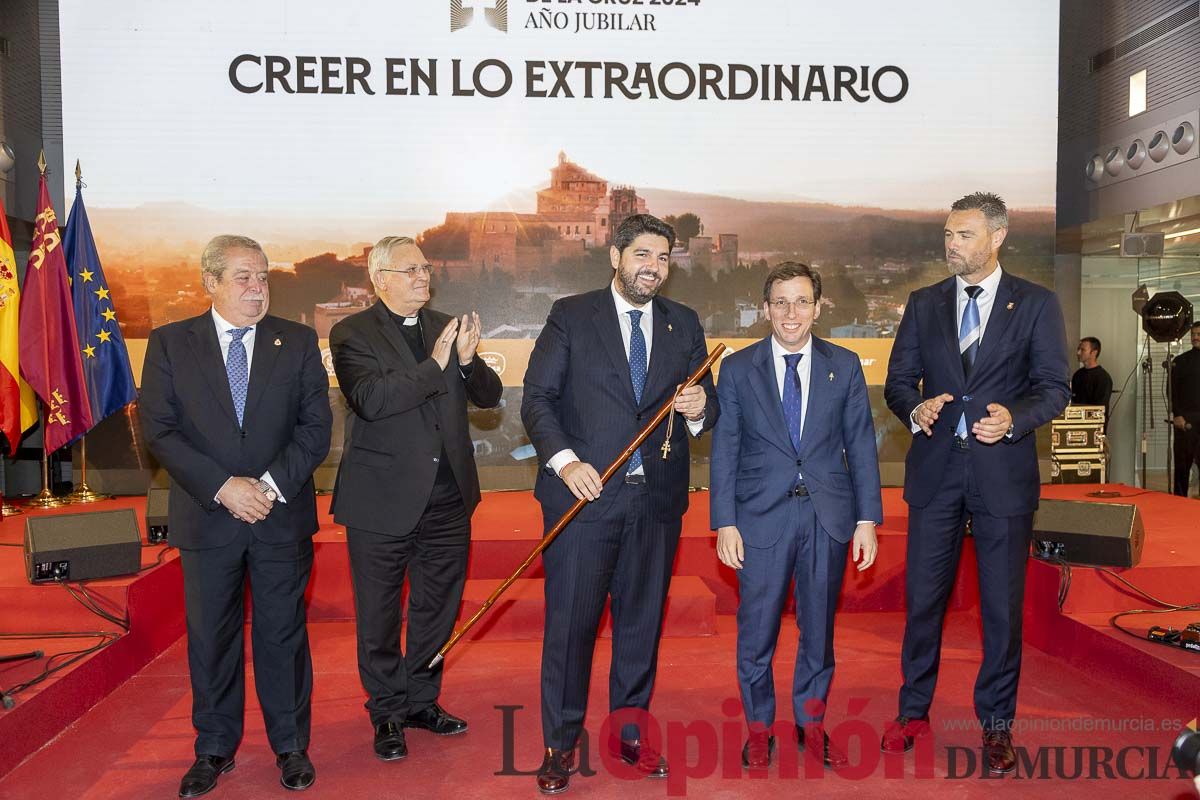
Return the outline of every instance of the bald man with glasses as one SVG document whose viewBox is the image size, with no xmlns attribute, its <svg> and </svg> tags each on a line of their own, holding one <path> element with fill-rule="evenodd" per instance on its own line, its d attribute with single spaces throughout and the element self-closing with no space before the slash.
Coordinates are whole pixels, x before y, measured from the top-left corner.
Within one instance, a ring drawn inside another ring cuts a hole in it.
<svg viewBox="0 0 1200 800">
<path fill-rule="evenodd" d="M 366 705 L 374 730 L 374 753 L 382 760 L 398 760 L 408 755 L 404 728 L 420 728 L 441 736 L 465 733 L 468 724 L 440 707 L 441 672 L 426 667 L 453 630 L 466 576 L 471 516 L 481 497 L 467 415 L 467 401 L 483 409 L 499 405 L 502 389 L 500 378 L 477 354 L 481 324 L 477 313 L 455 318 L 428 308 L 432 268 L 412 238 L 389 236 L 379 241 L 368 255 L 368 271 L 379 300 L 372 307 L 340 321 L 330 332 L 330 347 L 338 383 L 350 409 L 332 507 L 335 521 L 346 526 L 356 605 L 359 673 L 369 697 Z M 410 582 L 405 649 L 401 650 L 401 593 L 406 574 Z"/>
</svg>

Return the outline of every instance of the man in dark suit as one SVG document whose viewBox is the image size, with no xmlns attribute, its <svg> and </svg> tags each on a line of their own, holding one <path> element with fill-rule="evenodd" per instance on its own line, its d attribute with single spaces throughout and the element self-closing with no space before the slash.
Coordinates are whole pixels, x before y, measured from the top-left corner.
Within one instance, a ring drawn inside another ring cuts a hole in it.
<svg viewBox="0 0 1200 800">
<path fill-rule="evenodd" d="M 179 548 L 184 580 L 196 760 L 181 782 L 180 797 L 197 797 L 214 788 L 218 775 L 231 770 L 243 729 L 243 593 L 248 576 L 253 600 L 252 640 L 256 689 L 284 787 L 298 791 L 312 785 L 316 773 L 306 753 L 310 736 L 312 671 L 303 598 L 313 558 L 312 535 L 318 530 L 312 475 L 329 451 L 331 431 L 328 381 L 314 329 L 268 315 L 268 261 L 257 241 L 241 236 L 217 236 L 207 245 L 201 257 L 202 283 L 213 301 L 211 310 L 195 318 L 162 326 L 151 333 L 145 357 L 139 408 L 148 448 L 170 475 L 169 542 Z"/>
<path fill-rule="evenodd" d="M 954 583 L 966 522 L 971 520 L 978 567 L 983 635 L 983 660 L 975 686 L 974 705 L 983 730 L 983 750 L 988 771 L 1006 773 L 1016 765 L 1011 739 L 1021 658 L 1024 581 L 1034 513 L 1039 503 L 1040 483 L 1034 430 L 1060 414 L 1070 399 L 1064 318 L 1053 292 L 1001 270 L 997 256 L 1009 228 L 1005 203 L 995 194 L 975 193 L 954 202 L 944 230 L 947 263 L 952 277 L 910 295 L 891 354 L 884 395 L 889 408 L 912 429 L 914 437 L 906 461 L 904 498 L 909 506 L 906 585 L 907 617 L 902 652 L 903 683 L 897 720 L 888 725 L 881 745 L 886 753 L 910 750 L 914 735 L 925 732 L 937 676 L 946 603 Z"/>
<path fill-rule="evenodd" d="M 522 419 L 542 467 L 534 486 L 547 531 L 578 498 L 590 502 L 544 554 L 546 611 L 541 682 L 543 735 L 546 752 L 536 783 L 544 794 L 566 791 L 584 718 L 595 638 L 606 599 L 611 596 L 613 658 L 610 674 L 610 709 L 647 710 L 653 687 L 664 605 L 687 497 L 689 466 L 688 433 L 698 435 L 717 421 L 717 404 L 710 377 L 678 396 L 673 407 L 687 422 L 672 427 L 669 452 L 661 452 L 668 426 L 660 425 L 608 485 L 601 486 L 599 471 L 617 458 L 657 410 L 707 357 L 704 333 L 695 311 L 657 295 L 668 274 L 674 230 L 647 213 L 629 216 L 614 233 L 610 254 L 615 279 L 602 289 L 557 300 L 534 347 L 525 376 Z M 667 776 L 667 764 L 641 737 L 642 730 L 631 722 L 608 745 L 615 756 L 655 777 Z"/>
<path fill-rule="evenodd" d="M 737 668 L 742 700 L 750 734 L 742 753 L 744 767 L 768 768 L 774 748 L 775 698 L 772 662 L 789 585 L 795 579 L 795 605 L 800 636 L 793 682 L 792 702 L 798 747 L 805 748 L 807 733 L 819 737 L 823 762 L 832 769 L 846 765 L 846 757 L 831 745 L 821 723 L 834 668 L 833 623 L 849 549 L 860 571 L 870 567 L 877 554 L 876 524 L 883 522 L 880 476 L 869 397 L 858 355 L 811 335 L 811 327 L 820 314 L 821 276 L 806 265 L 787 261 L 771 271 L 765 282 L 763 308 L 773 330 L 769 337 L 723 360 L 717 391 L 722 414 L 713 434 L 710 525 L 717 531 L 717 555 L 722 562 L 737 571 L 739 586 Z"/>
<path fill-rule="evenodd" d="M 1200 322 L 1190 328 L 1190 338 L 1192 349 L 1174 358 L 1171 376 L 1171 400 L 1174 431 L 1173 450 L 1173 494 L 1188 497 L 1192 468 L 1200 462 Z"/>
<path fill-rule="evenodd" d="M 372 307 L 342 320 L 331 329 L 330 344 L 335 372 L 351 411 L 332 506 L 335 521 L 346 526 L 356 604 L 359 674 L 370 699 L 366 705 L 374 730 L 374 752 L 382 760 L 397 760 L 408 755 L 403 727 L 422 728 L 442 736 L 465 733 L 468 724 L 439 706 L 442 671 L 427 665 L 452 632 L 464 589 L 473 511 L 481 499 L 468 422 L 467 401 L 484 408 L 497 406 L 503 389 L 499 377 L 477 354 L 481 326 L 477 313 L 457 319 L 427 308 L 432 268 L 412 238 L 388 236 L 380 240 L 368 255 L 368 271 L 379 300 Z M 407 571 L 410 583 L 406 652 L 401 651 L 401 591 Z"/>
</svg>

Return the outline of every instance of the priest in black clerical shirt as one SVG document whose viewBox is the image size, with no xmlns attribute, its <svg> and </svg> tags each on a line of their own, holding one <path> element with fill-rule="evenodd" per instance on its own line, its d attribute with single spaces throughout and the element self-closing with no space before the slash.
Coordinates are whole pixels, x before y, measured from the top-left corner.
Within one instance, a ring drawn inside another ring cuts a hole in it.
<svg viewBox="0 0 1200 800">
<path fill-rule="evenodd" d="M 1073 405 L 1099 405 L 1105 407 L 1105 431 L 1108 425 L 1108 413 L 1113 387 L 1112 377 L 1099 363 L 1101 348 L 1100 340 L 1095 337 L 1086 337 L 1080 340 L 1077 350 L 1077 357 L 1081 367 L 1073 375 L 1071 385 Z"/>
<path fill-rule="evenodd" d="M 455 318 L 427 308 L 432 268 L 411 237 L 384 237 L 368 256 L 368 271 L 379 300 L 373 307 L 340 321 L 330 332 L 330 347 L 338 383 L 350 410 L 332 506 L 335 522 L 345 525 L 355 593 L 359 673 L 369 698 L 366 705 L 374 731 L 374 753 L 383 761 L 407 756 L 404 728 L 420 728 L 442 736 L 466 732 L 467 723 L 440 706 L 441 670 L 426 667 L 452 632 L 466 576 L 471 516 L 481 496 L 467 417 L 467 401 L 479 407 L 496 407 L 501 397 L 501 379 L 477 354 L 481 326 L 477 313 Z M 401 649 L 401 591 L 407 572 L 409 583 L 406 641 Z"/>
</svg>

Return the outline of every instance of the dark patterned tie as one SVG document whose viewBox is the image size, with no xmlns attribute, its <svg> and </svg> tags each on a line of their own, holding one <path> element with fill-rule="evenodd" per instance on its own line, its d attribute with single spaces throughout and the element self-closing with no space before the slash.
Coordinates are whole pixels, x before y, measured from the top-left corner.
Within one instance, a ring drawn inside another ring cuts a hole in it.
<svg viewBox="0 0 1200 800">
<path fill-rule="evenodd" d="M 647 351 L 645 338 L 640 325 L 640 320 L 643 312 L 639 310 L 631 310 L 627 312 L 631 320 L 631 332 L 629 354 L 629 365 L 632 386 L 636 403 L 640 406 L 647 374 Z M 632 455 L 629 461 L 628 473 L 632 473 L 642 467 L 642 457 L 639 450 Z"/>
<path fill-rule="evenodd" d="M 245 334 L 250 331 L 252 327 L 243 327 L 228 331 L 232 338 L 226 362 L 227 374 L 233 402 L 239 426 L 242 425 L 248 386 L 248 361 L 246 348 L 242 340 Z"/>
<path fill-rule="evenodd" d="M 801 437 L 802 413 L 802 398 L 801 381 L 797 371 L 799 363 L 803 356 L 802 352 L 783 355 L 785 362 L 785 372 L 783 384 L 783 408 L 790 438 L 795 450 L 799 453 Z"/>
</svg>

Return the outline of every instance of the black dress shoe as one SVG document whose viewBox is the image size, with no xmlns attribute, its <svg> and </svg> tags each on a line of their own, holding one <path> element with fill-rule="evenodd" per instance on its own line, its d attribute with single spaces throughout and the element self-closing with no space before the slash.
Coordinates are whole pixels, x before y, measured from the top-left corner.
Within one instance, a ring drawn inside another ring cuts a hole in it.
<svg viewBox="0 0 1200 800">
<path fill-rule="evenodd" d="M 193 798 L 201 796 L 212 790 L 216 785 L 218 776 L 232 770 L 235 766 L 233 758 L 207 755 L 198 756 L 181 781 L 179 792 L 179 798 Z"/>
<path fill-rule="evenodd" d="M 929 732 L 929 720 L 928 716 L 917 718 L 900 715 L 893 721 L 885 723 L 883 735 L 881 741 L 881 751 L 885 753 L 900 754 L 913 750 L 915 738 L 924 735 Z"/>
<path fill-rule="evenodd" d="M 464 733 L 468 730 L 467 722 L 448 713 L 436 703 L 410 714 L 405 722 L 403 727 L 426 729 L 440 736 L 446 736 Z"/>
<path fill-rule="evenodd" d="M 820 730 L 823 741 L 822 756 L 823 765 L 830 769 L 840 769 L 848 765 L 848 758 L 838 749 L 831 744 L 828 734 L 818 726 L 817 730 Z M 796 727 L 798 744 L 798 748 L 801 752 L 806 750 L 805 727 L 798 725 Z"/>
<path fill-rule="evenodd" d="M 315 782 L 315 769 L 305 751 L 292 751 L 277 755 L 276 765 L 281 769 L 280 783 L 285 788 L 298 791 L 306 789 Z"/>
<path fill-rule="evenodd" d="M 403 727 L 394 722 L 388 722 L 375 726 L 374 750 L 377 757 L 383 760 L 388 761 L 403 759 L 407 756 L 407 748 Z"/>
<path fill-rule="evenodd" d="M 669 767 L 666 759 L 650 747 L 643 744 L 638 740 L 619 739 L 610 741 L 610 751 L 613 756 L 619 758 L 626 764 L 634 767 L 646 777 L 658 779 L 669 777 Z"/>
<path fill-rule="evenodd" d="M 1003 730 L 990 730 L 984 732 L 982 737 L 984 760 L 990 774 L 1005 774 L 1015 770 L 1016 760 L 1015 752 L 1012 743 L 1011 734 Z"/>
<path fill-rule="evenodd" d="M 539 792 L 546 795 L 555 795 L 566 791 L 569 786 L 570 775 L 574 767 L 574 749 L 562 750 L 547 748 L 542 765 L 538 771 L 536 781 Z"/>
</svg>

